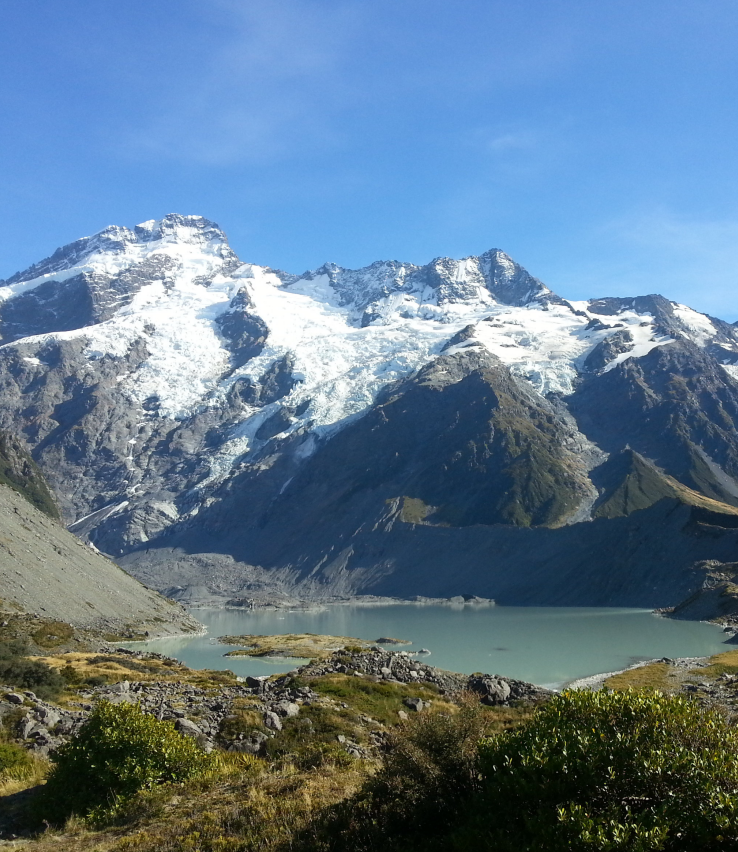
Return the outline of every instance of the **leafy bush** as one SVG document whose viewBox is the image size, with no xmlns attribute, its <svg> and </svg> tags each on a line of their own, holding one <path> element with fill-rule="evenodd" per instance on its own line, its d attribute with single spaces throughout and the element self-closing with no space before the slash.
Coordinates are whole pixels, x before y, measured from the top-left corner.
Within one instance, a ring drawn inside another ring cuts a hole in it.
<svg viewBox="0 0 738 852">
<path fill-rule="evenodd" d="M 0 642 L 0 682 L 20 689 L 31 690 L 41 698 L 47 700 L 55 698 L 65 688 L 65 682 L 63 678 L 56 670 L 41 662 L 24 656 L 27 652 L 27 648 L 23 642 L 18 640 Z"/>
<path fill-rule="evenodd" d="M 13 743 L 0 743 L 0 779 L 17 777 L 21 777 L 27 773 L 33 762 L 27 752 L 21 747 Z"/>
<path fill-rule="evenodd" d="M 687 699 L 654 693 L 573 691 L 559 695 L 543 707 L 528 726 L 485 740 L 479 749 L 486 788 L 467 827 L 457 834 L 454 848 L 523 852 L 527 850 L 707 850 L 738 849 L 738 736 L 719 713 L 706 711 Z"/>
<path fill-rule="evenodd" d="M 470 697 L 455 714 L 424 712 L 389 734 L 383 766 L 356 795 L 334 807 L 303 836 L 296 848 L 308 850 L 327 850 L 365 852 L 372 850 L 426 850 L 440 848 L 433 845 L 434 838 L 445 836 L 458 824 L 459 815 L 480 786 L 477 764 L 479 740 L 494 722 L 494 715 Z"/>
<path fill-rule="evenodd" d="M 205 771 L 211 760 L 191 739 L 178 734 L 172 722 L 158 720 L 145 713 L 136 705 L 100 702 L 75 738 L 60 748 L 52 757 L 54 766 L 41 796 L 40 811 L 43 817 L 53 822 L 61 821 L 73 813 L 83 815 L 104 816 L 141 789 L 162 783 L 182 781 Z"/>
</svg>

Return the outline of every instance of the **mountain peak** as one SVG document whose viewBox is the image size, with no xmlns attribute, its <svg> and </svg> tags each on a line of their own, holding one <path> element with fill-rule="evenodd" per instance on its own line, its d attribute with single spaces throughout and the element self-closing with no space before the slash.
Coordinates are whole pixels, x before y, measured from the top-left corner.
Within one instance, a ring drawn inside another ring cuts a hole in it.
<svg viewBox="0 0 738 852">
<path fill-rule="evenodd" d="M 84 237 L 57 249 L 52 255 L 5 280 L 0 280 L 0 287 L 31 281 L 44 277 L 51 277 L 81 265 L 95 254 L 112 255 L 122 254 L 134 246 L 159 242 L 187 244 L 203 247 L 209 244 L 221 248 L 221 252 L 236 258 L 228 245 L 227 238 L 217 224 L 203 217 L 194 215 L 168 214 L 159 220 L 150 220 L 135 226 L 132 230 L 122 226 L 112 225 L 91 236 Z"/>
</svg>

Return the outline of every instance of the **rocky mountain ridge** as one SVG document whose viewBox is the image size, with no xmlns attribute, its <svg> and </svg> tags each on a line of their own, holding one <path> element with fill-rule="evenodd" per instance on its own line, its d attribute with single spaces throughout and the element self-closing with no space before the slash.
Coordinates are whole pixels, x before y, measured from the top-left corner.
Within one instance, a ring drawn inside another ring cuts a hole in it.
<svg viewBox="0 0 738 852">
<path fill-rule="evenodd" d="M 129 229 L 114 227 L 70 245 L 0 284 L 0 426 L 21 435 L 50 481 L 69 527 L 158 589 L 201 586 L 230 598 L 279 587 L 318 597 L 360 593 L 444 596 L 466 592 L 511 602 L 581 602 L 670 605 L 693 589 L 692 562 L 699 559 L 731 560 L 738 492 L 738 328 L 656 295 L 573 302 L 562 299 L 497 248 L 462 260 L 439 258 L 424 266 L 390 261 L 351 271 L 331 263 L 299 276 L 239 261 L 219 228 L 201 217 L 173 215 Z"/>
</svg>

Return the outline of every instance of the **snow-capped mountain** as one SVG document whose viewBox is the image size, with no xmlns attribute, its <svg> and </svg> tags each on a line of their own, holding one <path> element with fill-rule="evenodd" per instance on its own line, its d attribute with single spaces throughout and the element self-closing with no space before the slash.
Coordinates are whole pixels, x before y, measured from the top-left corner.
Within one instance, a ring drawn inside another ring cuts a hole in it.
<svg viewBox="0 0 738 852">
<path fill-rule="evenodd" d="M 662 485 L 666 475 L 712 510 L 738 505 L 738 329 L 658 296 L 567 302 L 497 249 L 460 260 L 439 258 L 422 267 L 390 260 L 352 271 L 330 264 L 299 276 L 239 261 L 219 227 L 201 217 L 172 215 L 128 229 L 115 226 L 58 250 L 52 256 L 0 283 L 0 426 L 23 436 L 52 484 L 70 528 L 159 587 L 196 581 L 232 594 L 248 589 L 256 569 L 268 571 L 258 582 L 311 583 L 333 591 L 380 590 L 402 566 L 396 557 L 348 557 L 328 573 L 340 539 L 355 555 L 362 528 L 403 524 L 422 537 L 477 527 L 545 528 L 544 534 L 612 515 L 612 496 L 623 483 L 602 485 L 615 457 L 633 450 Z M 624 476 L 644 477 L 636 462 Z"/>
</svg>

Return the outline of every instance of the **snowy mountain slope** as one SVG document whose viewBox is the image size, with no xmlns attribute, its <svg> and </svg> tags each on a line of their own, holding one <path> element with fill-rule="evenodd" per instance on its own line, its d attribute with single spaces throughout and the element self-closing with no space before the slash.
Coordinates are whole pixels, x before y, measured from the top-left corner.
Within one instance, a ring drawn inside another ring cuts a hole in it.
<svg viewBox="0 0 738 852">
<path fill-rule="evenodd" d="M 298 277 L 238 260 L 219 227 L 201 217 L 173 215 L 129 229 L 114 227 L 58 250 L 49 258 L 0 283 L 0 426 L 22 434 L 54 487 L 67 522 L 107 553 L 118 555 L 199 522 L 231 494 L 259 517 L 300 482 L 300 470 L 339 433 L 382 405 L 383 395 L 445 358 L 468 354 L 498 362 L 488 407 L 514 387 L 550 425 L 552 439 L 580 447 L 564 465 L 565 515 L 537 512 L 538 495 L 511 516 L 526 524 L 586 521 L 598 492 L 587 471 L 629 444 L 688 486 L 719 500 L 738 502 L 738 439 L 735 432 L 738 400 L 738 328 L 657 296 L 570 302 L 559 298 L 498 249 L 460 260 L 439 258 L 424 266 L 389 261 L 352 271 L 330 264 Z M 533 414 L 514 416 L 509 439 L 523 447 Z M 695 371 L 710 378 L 680 401 L 669 382 L 693 383 Z M 475 442 L 492 447 L 482 432 L 490 418 L 480 420 Z M 680 420 L 667 413 L 688 402 L 689 416 Z M 617 415 L 621 397 L 630 403 L 628 422 Z M 464 491 L 464 475 L 453 486 Z"/>
</svg>

